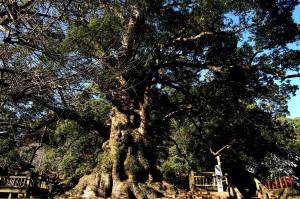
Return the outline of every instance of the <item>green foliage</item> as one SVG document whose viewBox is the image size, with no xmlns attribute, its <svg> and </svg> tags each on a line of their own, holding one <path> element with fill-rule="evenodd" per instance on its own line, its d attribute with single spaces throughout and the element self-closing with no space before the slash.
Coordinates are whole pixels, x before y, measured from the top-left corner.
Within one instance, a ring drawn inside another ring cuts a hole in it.
<svg viewBox="0 0 300 199">
<path fill-rule="evenodd" d="M 300 154 L 300 118 L 292 118 L 294 119 L 287 118 L 282 119 L 287 123 L 288 123 L 290 128 L 292 128 L 293 132 L 290 136 L 289 138 L 283 137 L 285 138 L 279 139 L 283 145 L 285 145 L 289 152 L 297 156 L 299 156 Z"/>
<path fill-rule="evenodd" d="M 266 95 L 270 95 L 280 87 L 272 82 L 267 88 L 263 85 L 257 84 L 258 80 L 256 74 L 252 75 L 240 68 L 231 68 L 226 71 L 210 80 L 209 82 L 201 86 L 201 90 L 194 89 L 201 100 L 194 102 L 190 102 L 194 99 L 184 97 L 176 92 L 172 92 L 171 100 L 175 102 L 181 101 L 187 104 L 194 104 L 187 113 L 183 112 L 171 121 L 171 136 L 174 140 L 169 142 L 171 149 L 177 148 L 177 157 L 168 152 L 164 165 L 166 173 L 166 177 L 171 174 L 178 170 L 182 163 L 178 162 L 178 156 L 194 170 L 204 170 L 213 171 L 216 161 L 209 149 L 216 151 L 228 144 L 233 144 L 230 148 L 222 152 L 221 160 L 223 166 L 224 172 L 234 173 L 236 169 L 248 168 L 247 169 L 257 170 L 258 174 L 265 176 L 269 175 L 268 169 L 261 173 L 261 165 L 266 161 L 265 157 L 269 157 L 269 153 L 273 153 L 280 157 L 286 158 L 286 152 L 282 153 L 282 147 L 291 152 L 293 147 L 297 150 L 294 143 L 297 141 L 291 127 L 285 122 L 280 122 L 274 115 L 280 115 L 285 112 L 277 99 L 284 99 L 285 91 L 281 94 L 278 93 L 274 100 L 268 97 L 268 103 L 278 104 L 271 110 L 262 105 L 266 102 L 257 103 Z"/>
<path fill-rule="evenodd" d="M 46 156 L 43 162 L 42 168 L 39 169 L 43 170 L 58 171 L 61 176 L 65 178 L 72 176 L 81 176 L 90 172 L 97 164 L 99 160 L 98 156 L 100 152 L 99 150 L 99 146 L 102 142 L 100 138 L 92 132 L 87 132 L 81 127 L 77 124 L 68 120 L 57 122 L 54 130 L 49 134 L 47 146 L 46 145 L 47 151 Z"/>
<path fill-rule="evenodd" d="M 185 173 L 189 173 L 190 169 L 190 168 L 186 160 L 179 154 L 178 153 L 178 149 L 174 146 L 173 146 L 169 148 L 169 150 L 168 159 L 163 162 L 161 166 L 162 167 L 164 179 L 169 182 L 174 182 L 175 179 L 179 177 L 183 172 Z"/>
<path fill-rule="evenodd" d="M 109 124 L 109 119 L 110 105 L 108 102 L 101 93 L 99 95 L 98 87 L 95 85 L 90 85 L 85 88 L 81 94 L 77 96 L 76 100 L 72 100 L 72 107 L 76 107 L 76 111 L 79 112 L 82 117 L 92 119 L 96 121 L 100 121 L 104 123 L 105 124 Z"/>
<path fill-rule="evenodd" d="M 18 168 L 23 159 L 20 156 L 18 149 L 19 144 L 17 140 L 14 137 L 14 136 L 7 133 L 8 134 L 1 134 L 0 137 L 0 172 L 2 168 L 3 169 L 9 171 L 11 171 Z"/>
</svg>

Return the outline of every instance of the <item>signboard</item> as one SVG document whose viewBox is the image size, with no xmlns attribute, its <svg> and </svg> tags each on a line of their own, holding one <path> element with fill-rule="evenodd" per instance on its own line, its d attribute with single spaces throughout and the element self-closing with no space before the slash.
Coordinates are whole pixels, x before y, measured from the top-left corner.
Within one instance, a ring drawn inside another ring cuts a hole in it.
<svg viewBox="0 0 300 199">
<path fill-rule="evenodd" d="M 222 192 L 224 191 L 223 189 L 222 178 L 222 174 L 221 169 L 219 165 L 215 165 L 215 169 L 216 179 L 217 184 L 218 192 Z"/>
</svg>

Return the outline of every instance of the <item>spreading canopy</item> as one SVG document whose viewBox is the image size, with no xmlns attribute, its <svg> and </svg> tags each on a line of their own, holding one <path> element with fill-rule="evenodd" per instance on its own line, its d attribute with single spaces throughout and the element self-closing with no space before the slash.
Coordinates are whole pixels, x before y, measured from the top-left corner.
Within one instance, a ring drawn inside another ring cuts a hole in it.
<svg viewBox="0 0 300 199">
<path fill-rule="evenodd" d="M 101 1 L 64 0 L 22 1 L 7 1 L 0 5 L 0 21 L 1 55 L 0 70 L 1 114 L 0 123 L 3 130 L 10 128 L 20 134 L 37 132 L 61 118 L 73 120 L 90 131 L 94 131 L 108 141 L 110 147 L 104 148 L 116 161 L 111 162 L 113 181 L 124 181 L 128 179 L 134 181 L 145 181 L 135 178 L 128 165 L 132 156 L 139 160 L 138 165 L 152 174 L 154 173 L 147 154 L 152 148 L 150 141 L 159 142 L 161 133 L 169 127 L 165 124 L 170 118 L 180 115 L 193 116 L 197 115 L 198 122 L 193 123 L 200 128 L 199 132 L 209 132 L 210 144 L 215 136 L 226 137 L 228 142 L 232 141 L 226 132 L 234 138 L 239 139 L 239 129 L 246 120 L 247 127 L 243 130 L 245 140 L 251 138 L 250 131 L 254 129 L 260 138 L 275 129 L 266 127 L 275 124 L 276 115 L 287 114 L 287 101 L 298 87 L 290 85 L 289 78 L 299 78 L 299 50 L 288 49 L 288 45 L 299 40 L 299 29 L 292 18 L 292 12 L 299 2 L 295 0 L 242 1 L 220 0 L 208 1 L 155 0 Z M 99 117 L 91 110 L 87 113 L 75 105 L 77 99 L 82 96 L 87 100 L 105 98 L 112 108 L 112 113 Z M 132 148 L 143 152 L 134 154 Z M 119 165 L 124 160 L 125 169 Z M 130 187 L 131 192 L 136 192 L 136 188 Z M 228 127 L 224 132 L 220 131 L 224 126 Z M 108 117 L 112 117 L 110 123 L 106 122 Z M 204 126 L 198 124 L 204 121 Z"/>
</svg>

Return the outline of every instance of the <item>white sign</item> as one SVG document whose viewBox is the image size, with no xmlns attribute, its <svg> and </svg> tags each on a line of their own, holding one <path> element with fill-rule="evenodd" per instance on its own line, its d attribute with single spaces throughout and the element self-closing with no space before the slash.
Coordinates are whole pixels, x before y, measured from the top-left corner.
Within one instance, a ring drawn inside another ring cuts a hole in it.
<svg viewBox="0 0 300 199">
<path fill-rule="evenodd" d="M 221 169 L 219 165 L 215 165 L 215 174 L 218 175 L 222 176 L 221 171 Z"/>
<path fill-rule="evenodd" d="M 218 192 L 222 192 L 224 191 L 223 189 L 222 178 L 222 174 L 221 169 L 219 165 L 215 165 L 215 169 L 216 179 L 217 184 Z"/>
</svg>

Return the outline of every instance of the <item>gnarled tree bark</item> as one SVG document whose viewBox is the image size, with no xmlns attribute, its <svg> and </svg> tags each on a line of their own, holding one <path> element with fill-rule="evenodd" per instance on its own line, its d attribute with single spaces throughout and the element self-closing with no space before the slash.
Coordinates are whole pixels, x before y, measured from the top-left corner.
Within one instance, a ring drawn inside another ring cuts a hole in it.
<svg viewBox="0 0 300 199">
<path fill-rule="evenodd" d="M 162 182 L 162 176 L 157 167 L 153 155 L 154 146 L 152 144 L 149 137 L 151 136 L 147 130 L 147 112 L 148 100 L 147 91 L 145 91 L 144 96 L 141 101 L 126 92 L 119 97 L 132 109 L 126 111 L 116 106 L 112 106 L 111 119 L 111 125 L 110 138 L 103 145 L 104 154 L 99 167 L 89 176 L 82 179 L 79 184 L 69 193 L 74 196 L 82 196 L 88 192 L 90 193 L 90 196 L 95 196 L 117 198 L 156 198 L 162 195 L 161 189 L 162 187 L 160 183 L 155 182 Z"/>
</svg>

